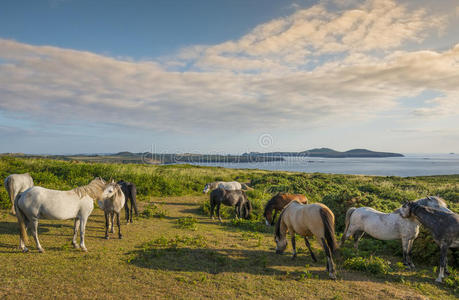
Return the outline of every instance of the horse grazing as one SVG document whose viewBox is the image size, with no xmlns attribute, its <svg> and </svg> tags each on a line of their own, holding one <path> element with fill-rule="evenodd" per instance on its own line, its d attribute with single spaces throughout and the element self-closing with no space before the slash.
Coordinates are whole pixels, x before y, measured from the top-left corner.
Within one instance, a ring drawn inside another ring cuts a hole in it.
<svg viewBox="0 0 459 300">
<path fill-rule="evenodd" d="M 278 219 L 275 228 L 276 253 L 280 254 L 284 252 L 287 246 L 287 242 L 286 235 L 287 231 L 290 233 L 293 251 L 293 259 L 297 254 L 296 250 L 295 233 L 303 236 L 306 244 L 311 254 L 312 259 L 316 262 L 317 260 L 310 246 L 308 238 L 314 235 L 321 244 L 327 257 L 327 270 L 331 279 L 336 279 L 335 267 L 332 256 L 337 248 L 335 237 L 335 217 L 331 210 L 326 206 L 320 203 L 308 204 L 304 205 L 295 200 L 285 206 Z"/>
<path fill-rule="evenodd" d="M 400 215 L 405 218 L 415 217 L 419 222 L 430 230 L 433 236 L 434 240 L 440 247 L 440 264 L 438 276 L 436 280 L 438 282 L 442 282 L 447 266 L 447 250 L 450 248 L 459 248 L 459 215 L 452 212 L 449 212 L 421 205 L 415 202 L 406 202 L 400 209 Z"/>
<path fill-rule="evenodd" d="M 219 188 L 212 191 L 210 195 L 210 215 L 213 220 L 214 207 L 216 207 L 218 218 L 221 222 L 222 220 L 220 214 L 220 206 L 223 202 L 223 204 L 229 206 L 235 206 L 236 218 L 245 217 L 243 218 L 248 219 L 251 212 L 252 208 L 251 204 L 246 195 L 244 191 L 240 190 L 226 190 L 222 188 Z M 244 210 L 244 214 L 242 216 L 242 210 Z"/>
<path fill-rule="evenodd" d="M 245 189 L 243 190 L 248 190 L 249 188 L 246 184 L 242 184 L 238 182 L 234 181 L 230 182 L 217 181 L 215 182 L 207 183 L 204 188 L 203 193 L 206 194 L 210 191 L 215 189 L 220 188 L 227 190 L 240 190 Z"/>
<path fill-rule="evenodd" d="M 84 241 L 86 223 L 88 218 L 92 211 L 94 206 L 93 201 L 111 197 L 115 191 L 114 187 L 100 178 L 96 178 L 87 185 L 79 187 L 66 191 L 53 190 L 35 186 L 18 195 L 15 199 L 16 216 L 20 227 L 20 248 L 25 252 L 29 251 L 25 244 L 28 242 L 27 232 L 27 228 L 30 228 L 34 237 L 39 252 L 45 252 L 41 246 L 38 237 L 38 218 L 63 220 L 75 218 L 74 229 L 74 233 L 72 243 L 75 248 L 78 248 L 77 242 L 78 226 L 80 230 L 80 246 L 83 251 L 87 251 Z"/>
<path fill-rule="evenodd" d="M 12 203 L 11 212 L 14 216 L 16 214 L 14 204 L 14 200 L 19 193 L 23 192 L 29 188 L 34 186 L 34 183 L 32 178 L 29 173 L 26 173 L 22 174 L 12 174 L 7 177 L 4 182 L 5 189 L 7 190 L 11 203 Z"/>
<path fill-rule="evenodd" d="M 125 180 L 121 180 L 117 182 L 121 187 L 121 189 L 124 194 L 126 202 L 125 205 L 125 211 L 127 224 L 132 223 L 133 209 L 134 209 L 136 217 L 137 216 L 139 216 L 136 201 L 136 187 L 134 183 L 123 181 Z M 130 209 L 128 206 L 128 199 L 130 203 Z"/>
<path fill-rule="evenodd" d="M 308 203 L 308 199 L 304 195 L 300 194 L 296 194 L 284 193 L 279 192 L 268 201 L 265 206 L 264 213 L 266 225 L 275 225 L 275 220 L 277 213 L 281 211 L 285 206 L 293 200 L 295 200 L 301 203 L 306 204 Z M 274 217 L 272 213 L 274 209 Z"/>
<path fill-rule="evenodd" d="M 125 195 L 122 190 L 121 186 L 113 181 L 108 184 L 115 190 L 115 191 L 111 197 L 107 198 L 99 199 L 98 204 L 101 209 L 104 210 L 105 220 L 105 239 L 109 239 L 108 231 L 110 226 L 110 233 L 114 233 L 114 217 L 116 214 L 116 220 L 118 228 L 118 233 L 119 239 L 122 239 L 122 235 L 120 225 L 119 213 L 125 204 Z"/>
<path fill-rule="evenodd" d="M 398 239 L 402 241 L 403 255 L 403 264 L 412 269 L 416 268 L 411 259 L 411 251 L 415 240 L 419 233 L 419 223 L 415 220 L 401 217 L 398 209 L 391 213 L 384 213 L 368 207 L 363 207 L 357 208 L 351 207 L 346 213 L 345 224 L 345 228 L 341 242 L 341 246 L 352 235 L 354 239 L 354 246 L 357 250 L 359 241 L 365 233 L 377 239 L 384 240 L 396 240 Z M 417 200 L 416 203 L 422 205 L 426 205 L 448 211 L 446 204 L 442 198 L 430 196 L 429 197 Z"/>
</svg>

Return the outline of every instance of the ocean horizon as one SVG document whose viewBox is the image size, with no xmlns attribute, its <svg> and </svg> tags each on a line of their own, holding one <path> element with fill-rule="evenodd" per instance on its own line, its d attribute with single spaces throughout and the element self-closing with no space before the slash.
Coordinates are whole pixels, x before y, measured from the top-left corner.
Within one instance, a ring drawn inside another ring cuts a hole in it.
<svg viewBox="0 0 459 300">
<path fill-rule="evenodd" d="M 450 175 L 459 174 L 459 154 L 407 154 L 403 157 L 373 158 L 331 158 L 309 157 L 284 157 L 285 161 L 265 162 L 235 163 L 224 162 L 206 163 L 208 162 L 189 163 L 193 165 L 212 166 L 241 169 L 255 169 L 275 171 L 286 171 L 312 173 L 318 172 L 323 173 L 358 175 L 399 176 L 404 177 L 419 176 Z"/>
</svg>

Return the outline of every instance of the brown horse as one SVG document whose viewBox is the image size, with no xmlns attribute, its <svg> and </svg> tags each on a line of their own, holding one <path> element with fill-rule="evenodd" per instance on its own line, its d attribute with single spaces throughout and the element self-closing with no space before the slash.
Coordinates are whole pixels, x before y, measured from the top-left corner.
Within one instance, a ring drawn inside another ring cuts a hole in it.
<svg viewBox="0 0 459 300">
<path fill-rule="evenodd" d="M 315 236 L 322 246 L 327 258 L 327 270 L 331 279 L 336 279 L 335 268 L 332 256 L 337 248 L 335 236 L 335 220 L 334 215 L 328 207 L 320 203 L 317 203 L 304 205 L 296 201 L 292 201 L 282 211 L 276 224 L 275 231 L 276 253 L 280 254 L 284 252 L 287 246 L 287 232 L 290 233 L 293 251 L 293 259 L 296 255 L 295 233 L 304 237 L 306 245 L 310 251 L 312 259 L 316 262 L 316 259 L 309 244 L 308 237 Z"/>
<path fill-rule="evenodd" d="M 293 200 L 295 200 L 301 203 L 306 204 L 308 203 L 308 199 L 304 195 L 300 194 L 296 194 L 284 193 L 279 192 L 268 201 L 266 205 L 264 210 L 264 214 L 266 225 L 274 225 L 277 213 L 281 211 L 285 206 Z M 273 217 L 273 210 L 275 211 Z"/>
</svg>

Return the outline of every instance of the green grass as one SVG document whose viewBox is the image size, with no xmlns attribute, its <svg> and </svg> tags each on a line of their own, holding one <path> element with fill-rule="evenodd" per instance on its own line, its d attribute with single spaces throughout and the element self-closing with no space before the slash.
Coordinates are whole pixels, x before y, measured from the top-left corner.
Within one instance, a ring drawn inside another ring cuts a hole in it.
<svg viewBox="0 0 459 300">
<path fill-rule="evenodd" d="M 0 263 L 0 298 L 22 298 L 29 297 L 52 298 L 153 298 L 157 297 L 178 298 L 309 298 L 313 299 L 382 298 L 406 299 L 424 296 L 434 299 L 454 299 L 459 295 L 457 270 L 441 285 L 435 284 L 433 266 L 438 262 L 438 251 L 427 233 L 423 233 L 414 243 L 414 258 L 417 265 L 417 272 L 406 271 L 401 265 L 400 242 L 385 242 L 363 237 L 357 252 L 350 241 L 340 250 L 336 259 L 339 280 L 330 282 L 325 271 L 325 258 L 317 242 L 313 240 L 312 245 L 319 261 L 314 263 L 300 238 L 297 244 L 298 256 L 296 260 L 291 259 L 288 248 L 285 255 L 275 255 L 272 229 L 262 224 L 262 209 L 265 202 L 277 191 L 304 193 L 312 202 L 323 201 L 336 213 L 338 236 L 342 231 L 344 213 L 349 206 L 371 206 L 383 211 L 391 211 L 405 201 L 431 194 L 443 196 L 452 209 L 457 211 L 459 195 L 458 175 L 407 178 L 295 173 L 198 167 L 183 165 L 159 166 L 63 162 L 43 159 L 24 159 L 4 157 L 0 159 L 0 175 L 5 178 L 9 173 L 31 172 L 36 184 L 50 188 L 66 189 L 85 184 L 96 176 L 134 181 L 139 193 L 141 217 L 132 224 L 122 227 L 124 239 L 104 240 L 104 221 L 102 211 L 96 208 L 91 216 L 87 227 L 86 242 L 89 252 L 83 253 L 71 247 L 72 221 L 54 221 L 40 220 L 39 230 L 41 242 L 47 253 L 39 254 L 31 241 L 31 252 L 25 255 L 18 250 L 18 231 L 15 218 L 7 213 L 8 203 L 5 189 L 0 189 Z M 251 183 L 254 190 L 247 193 L 253 204 L 254 212 L 250 220 L 233 220 L 234 209 L 223 208 L 223 224 L 208 218 L 208 195 L 201 194 L 204 183 L 215 180 L 237 180 Z"/>
</svg>

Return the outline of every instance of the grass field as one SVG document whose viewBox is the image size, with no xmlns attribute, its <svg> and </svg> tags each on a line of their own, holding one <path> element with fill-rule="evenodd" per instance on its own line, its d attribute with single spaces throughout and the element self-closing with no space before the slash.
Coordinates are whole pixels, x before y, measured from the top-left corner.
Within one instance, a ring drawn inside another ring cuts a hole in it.
<svg viewBox="0 0 459 300">
<path fill-rule="evenodd" d="M 449 281 L 439 285 L 434 282 L 434 263 L 438 258 L 435 247 L 426 233 L 415 241 L 416 272 L 406 271 L 400 265 L 399 242 L 380 242 L 366 237 L 361 243 L 359 252 L 353 251 L 351 242 L 337 252 L 338 281 L 330 281 L 325 271 L 325 258 L 316 240 L 312 243 L 320 262 L 314 263 L 307 252 L 303 242 L 298 240 L 299 254 L 296 260 L 291 260 L 290 245 L 284 255 L 275 255 L 272 229 L 261 224 L 261 207 L 271 194 L 279 190 L 286 190 L 305 193 L 313 202 L 322 201 L 332 208 L 337 218 L 337 233 L 341 232 L 341 211 L 351 205 L 369 205 L 388 212 L 405 199 L 414 199 L 426 193 L 442 195 L 457 212 L 458 176 L 447 176 L 411 178 L 308 174 L 179 166 L 144 166 L 58 162 L 49 160 L 28 160 L 8 158 L 0 160 L 0 174 L 30 171 L 37 185 L 63 189 L 86 183 L 96 175 L 132 180 L 138 185 L 141 216 L 132 224 L 122 227 L 124 238 L 120 241 L 115 233 L 109 241 L 104 239 L 103 212 L 96 207 L 89 220 L 86 233 L 87 254 L 71 248 L 72 221 L 40 221 L 39 232 L 44 254 L 38 253 L 32 240 L 30 253 L 21 253 L 18 249 L 18 230 L 15 217 L 8 214 L 4 188 L 0 193 L 4 209 L 0 210 L 0 298 L 7 299 L 31 297 L 38 298 L 180 298 L 239 298 L 380 299 L 456 299 L 459 295 L 459 280 L 455 269 Z M 200 193 L 205 182 L 217 179 L 251 181 L 254 188 L 248 195 L 254 203 L 255 210 L 251 220 L 240 222 L 231 221 L 232 210 L 224 210 L 224 223 L 212 222 L 206 214 L 208 198 Z"/>
</svg>

